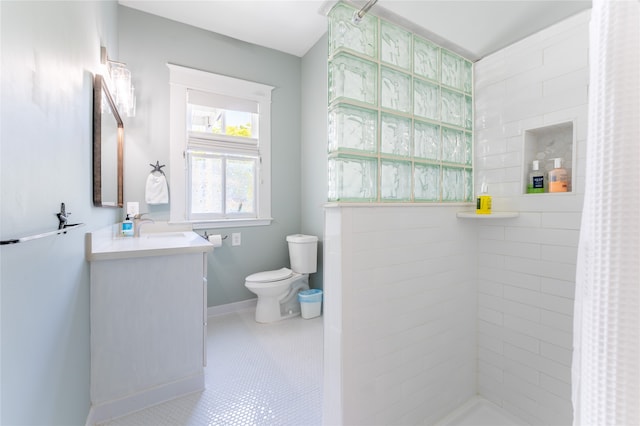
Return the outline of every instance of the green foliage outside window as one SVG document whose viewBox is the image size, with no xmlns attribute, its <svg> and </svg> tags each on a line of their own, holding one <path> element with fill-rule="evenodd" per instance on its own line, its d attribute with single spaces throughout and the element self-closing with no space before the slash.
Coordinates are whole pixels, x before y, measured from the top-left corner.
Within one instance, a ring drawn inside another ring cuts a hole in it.
<svg viewBox="0 0 640 426">
<path fill-rule="evenodd" d="M 251 125 L 252 124 L 248 123 L 244 125 L 232 126 L 227 126 L 226 129 L 226 134 L 231 136 L 250 137 L 252 136 L 251 127 Z"/>
</svg>

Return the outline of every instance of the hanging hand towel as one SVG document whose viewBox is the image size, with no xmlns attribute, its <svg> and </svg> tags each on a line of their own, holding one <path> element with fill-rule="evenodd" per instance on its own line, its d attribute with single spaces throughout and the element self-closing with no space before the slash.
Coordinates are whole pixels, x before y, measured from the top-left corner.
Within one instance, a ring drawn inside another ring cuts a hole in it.
<svg viewBox="0 0 640 426">
<path fill-rule="evenodd" d="M 168 188 L 165 175 L 163 174 L 158 174 L 150 173 L 147 179 L 146 185 L 145 200 L 147 204 L 167 204 L 169 201 L 168 192 Z"/>
</svg>

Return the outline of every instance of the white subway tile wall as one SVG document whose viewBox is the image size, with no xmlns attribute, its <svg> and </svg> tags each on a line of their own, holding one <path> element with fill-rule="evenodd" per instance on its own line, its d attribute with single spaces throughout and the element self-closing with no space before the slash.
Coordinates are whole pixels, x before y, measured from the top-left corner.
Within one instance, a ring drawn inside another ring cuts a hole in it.
<svg viewBox="0 0 640 426">
<path fill-rule="evenodd" d="M 476 258 L 476 228 L 473 223 L 456 220 L 457 206 L 414 206 L 408 207 L 359 207 L 339 206 L 327 208 L 324 241 L 325 265 L 325 367 L 324 424 L 377 425 L 402 424 L 432 424 L 476 394 Z"/>
<path fill-rule="evenodd" d="M 484 222 L 478 226 L 478 390 L 479 394 L 530 423 L 537 425 L 568 425 L 572 424 L 571 387 L 571 364 L 573 305 L 578 238 L 582 210 L 587 116 L 588 70 L 588 32 L 589 14 L 588 10 L 477 62 L 475 66 L 476 135 L 475 160 L 476 183 L 486 179 L 494 199 L 494 210 L 519 210 L 519 218 Z M 522 194 L 523 158 L 524 131 L 528 129 L 572 120 L 576 129 L 573 192 L 566 194 Z"/>
</svg>

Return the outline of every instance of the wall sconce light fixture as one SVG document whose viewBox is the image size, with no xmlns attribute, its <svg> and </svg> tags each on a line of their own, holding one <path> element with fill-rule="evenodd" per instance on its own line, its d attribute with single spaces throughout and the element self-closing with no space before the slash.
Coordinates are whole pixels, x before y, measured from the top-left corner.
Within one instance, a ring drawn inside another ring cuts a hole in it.
<svg viewBox="0 0 640 426">
<path fill-rule="evenodd" d="M 134 117 L 136 109 L 136 101 L 134 87 L 131 81 L 131 73 L 127 68 L 125 63 L 109 60 L 105 46 L 101 46 L 101 62 L 106 69 L 105 79 L 108 80 L 108 85 L 111 91 L 118 110 L 121 114 L 130 117 Z"/>
</svg>

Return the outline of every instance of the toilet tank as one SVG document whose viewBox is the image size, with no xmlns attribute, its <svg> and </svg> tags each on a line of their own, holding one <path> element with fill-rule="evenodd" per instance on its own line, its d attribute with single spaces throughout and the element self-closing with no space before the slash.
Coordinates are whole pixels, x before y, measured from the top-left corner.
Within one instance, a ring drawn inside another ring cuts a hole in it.
<svg viewBox="0 0 640 426">
<path fill-rule="evenodd" d="M 314 236 L 299 234 L 286 236 L 286 239 L 288 243 L 291 268 L 294 272 L 305 274 L 308 273 L 315 273 L 317 269 L 317 245 L 318 237 Z"/>
</svg>

